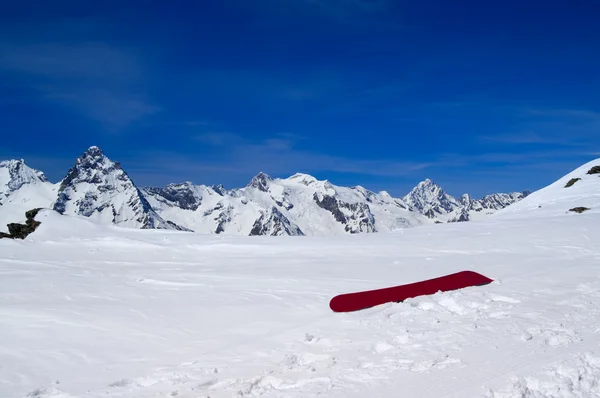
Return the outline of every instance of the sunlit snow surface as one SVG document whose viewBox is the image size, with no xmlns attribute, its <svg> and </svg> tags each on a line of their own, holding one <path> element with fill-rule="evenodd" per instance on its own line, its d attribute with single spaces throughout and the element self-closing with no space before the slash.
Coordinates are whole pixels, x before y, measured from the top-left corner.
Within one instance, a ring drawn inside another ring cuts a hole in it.
<svg viewBox="0 0 600 398">
<path fill-rule="evenodd" d="M 203 235 L 176 231 L 137 230 L 93 224 L 90 220 L 43 211 L 37 218 L 43 225 L 24 241 L 0 240 L 0 397 L 304 397 L 309 396 L 360 397 L 589 397 L 600 396 L 600 202 L 594 199 L 600 176 L 584 176 L 578 192 L 560 184 L 539 195 L 522 200 L 522 212 L 512 211 L 510 217 L 495 216 L 483 221 L 423 226 L 386 234 L 369 234 L 328 237 L 251 237 Z M 329 299 L 339 293 L 403 284 L 468 269 L 478 271 L 496 281 L 489 285 L 436 294 L 346 314 L 331 313 Z M 569 213 L 565 207 L 580 203 L 593 209 L 582 214 Z M 542 216 L 532 214 L 539 204 L 553 211 Z"/>
</svg>

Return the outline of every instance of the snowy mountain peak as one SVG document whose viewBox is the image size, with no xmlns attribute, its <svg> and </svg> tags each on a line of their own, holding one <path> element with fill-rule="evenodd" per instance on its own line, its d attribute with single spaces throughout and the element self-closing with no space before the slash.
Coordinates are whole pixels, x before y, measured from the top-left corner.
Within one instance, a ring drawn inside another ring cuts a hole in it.
<svg viewBox="0 0 600 398">
<path fill-rule="evenodd" d="M 407 204 L 412 210 L 420 212 L 430 218 L 436 218 L 437 216 L 446 214 L 451 212 L 459 206 L 459 205 L 455 198 L 448 194 L 438 185 L 429 179 L 426 179 L 413 188 L 410 193 L 403 198 Z"/>
<path fill-rule="evenodd" d="M 90 217 L 104 223 L 110 223 L 122 226 L 147 229 L 181 229 L 174 224 L 166 221 L 156 214 L 148 202 L 118 163 L 111 160 L 96 146 L 92 146 L 77 159 L 74 167 L 70 169 L 60 185 L 57 198 L 53 208 L 60 213 Z"/>
<path fill-rule="evenodd" d="M 475 218 L 491 214 L 512 204 L 526 197 L 529 193 L 529 191 L 509 193 L 501 193 L 488 195 L 480 199 L 474 199 L 470 194 L 463 194 L 459 200 L 448 194 L 438 185 L 428 178 L 413 188 L 410 193 L 403 198 L 404 201 L 411 210 L 416 211 L 434 220 L 449 222 L 455 222 L 468 221 Z"/>
<path fill-rule="evenodd" d="M 319 181 L 314 177 L 310 175 L 302 173 L 296 173 L 288 178 L 287 180 L 296 182 L 308 186 L 317 182 Z"/>
<path fill-rule="evenodd" d="M 11 192 L 18 190 L 23 186 L 27 184 L 38 184 L 48 182 L 45 176 L 41 171 L 31 168 L 25 164 L 24 160 L 20 159 L 21 160 L 9 160 L 0 162 L 0 194 L 4 194 L 6 195 Z"/>
<path fill-rule="evenodd" d="M 226 195 L 227 193 L 227 191 L 222 184 L 217 184 L 219 185 L 214 185 L 210 187 L 218 194 L 222 196 Z"/>
<path fill-rule="evenodd" d="M 36 170 L 26 165 L 21 158 L 20 160 L 14 160 L 0 161 L 0 232 L 7 232 L 7 223 L 21 223 L 23 215 L 26 211 L 40 207 L 50 207 L 56 196 L 56 185 L 49 182 L 41 171 Z"/>
<path fill-rule="evenodd" d="M 91 167 L 96 167 L 103 164 L 108 163 L 114 163 L 109 160 L 104 154 L 100 148 L 96 146 L 90 146 L 77 160 L 77 164 L 87 164 Z"/>
<path fill-rule="evenodd" d="M 253 187 L 258 189 L 263 192 L 268 192 L 269 188 L 269 183 L 273 181 L 273 178 L 263 172 L 261 172 L 255 176 L 248 185 L 248 187 Z"/>
</svg>

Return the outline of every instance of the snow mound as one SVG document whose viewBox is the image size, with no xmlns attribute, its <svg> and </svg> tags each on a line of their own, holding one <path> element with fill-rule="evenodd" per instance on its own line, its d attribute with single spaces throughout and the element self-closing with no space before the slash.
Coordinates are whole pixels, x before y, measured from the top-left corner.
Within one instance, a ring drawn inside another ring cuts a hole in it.
<svg viewBox="0 0 600 398">
<path fill-rule="evenodd" d="M 588 174 L 593 168 L 600 165 L 600 158 L 589 162 L 579 167 L 548 186 L 537 191 L 522 200 L 507 207 L 495 213 L 490 217 L 503 219 L 529 217 L 548 217 L 566 215 L 579 216 L 574 212 L 568 210 L 580 207 L 590 209 L 583 212 L 587 214 L 600 212 L 600 174 Z"/>
</svg>

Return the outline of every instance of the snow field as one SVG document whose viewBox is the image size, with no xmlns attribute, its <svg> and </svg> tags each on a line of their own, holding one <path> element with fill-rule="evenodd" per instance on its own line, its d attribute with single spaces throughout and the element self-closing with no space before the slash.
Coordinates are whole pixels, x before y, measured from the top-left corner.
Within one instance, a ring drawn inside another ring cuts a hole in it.
<svg viewBox="0 0 600 398">
<path fill-rule="evenodd" d="M 600 395 L 600 246 L 600 215 L 594 213 L 563 217 L 505 219 L 419 227 L 388 234 L 369 234 L 329 237 L 260 237 L 206 236 L 178 231 L 134 230 L 97 225 L 88 220 L 44 211 L 37 218 L 43 225 L 25 241 L 0 240 L 0 397 L 295 397 L 318 396 L 494 397 L 592 397 Z M 330 311 L 327 302 L 338 293 L 403 284 L 464 270 L 472 269 L 495 280 L 493 284 L 392 303 L 353 313 L 337 314 Z"/>
</svg>

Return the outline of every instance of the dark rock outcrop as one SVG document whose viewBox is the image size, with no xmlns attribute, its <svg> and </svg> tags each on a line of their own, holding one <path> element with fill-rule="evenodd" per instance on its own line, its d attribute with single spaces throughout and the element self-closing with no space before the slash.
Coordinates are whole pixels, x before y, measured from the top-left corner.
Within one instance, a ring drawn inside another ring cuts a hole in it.
<svg viewBox="0 0 600 398">
<path fill-rule="evenodd" d="M 298 226 L 293 223 L 275 207 L 272 207 L 270 213 L 264 212 L 261 215 L 255 222 L 249 234 L 251 236 L 261 236 L 265 235 L 276 236 L 281 236 L 285 235 L 292 236 L 303 236 L 304 234 Z"/>
<path fill-rule="evenodd" d="M 9 234 L 4 233 L 0 233 L 0 238 L 25 239 L 27 236 L 35 231 L 41 223 L 41 222 L 35 220 L 36 216 L 41 209 L 42 208 L 37 208 L 25 212 L 26 220 L 25 224 L 13 223 L 7 224 Z"/>
<path fill-rule="evenodd" d="M 182 209 L 196 211 L 202 202 L 202 198 L 195 195 L 191 188 L 192 184 L 188 182 L 180 184 L 170 184 L 163 188 L 148 187 L 143 189 L 143 192 L 162 198 Z"/>
<path fill-rule="evenodd" d="M 565 188 L 568 188 L 574 185 L 576 182 L 581 180 L 581 178 L 571 178 L 573 179 L 569 180 L 565 186 Z"/>
<path fill-rule="evenodd" d="M 330 212 L 338 222 L 345 225 L 345 231 L 353 234 L 361 232 L 377 232 L 375 226 L 375 219 L 367 203 L 347 203 L 333 196 L 327 195 L 319 195 L 315 193 L 312 198 L 318 206 Z"/>
<path fill-rule="evenodd" d="M 590 175 L 595 174 L 600 174 L 600 165 L 596 166 L 594 166 L 586 173 Z"/>
<path fill-rule="evenodd" d="M 590 210 L 590 208 L 584 207 L 577 207 L 569 209 L 569 211 L 578 213 L 579 214 L 580 214 L 588 210 Z"/>
</svg>

